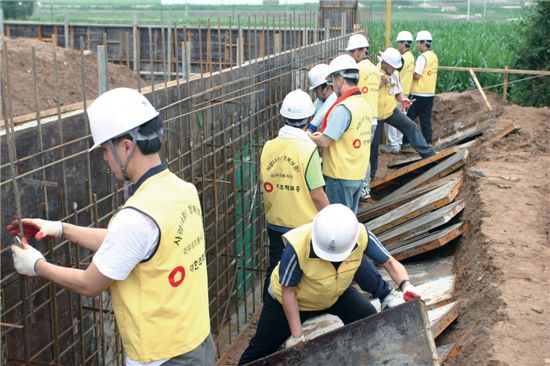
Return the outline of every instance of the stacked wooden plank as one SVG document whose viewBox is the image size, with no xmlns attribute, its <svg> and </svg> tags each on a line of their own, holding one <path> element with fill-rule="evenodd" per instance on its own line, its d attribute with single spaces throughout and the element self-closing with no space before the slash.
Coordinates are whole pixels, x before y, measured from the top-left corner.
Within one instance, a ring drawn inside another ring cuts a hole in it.
<svg viewBox="0 0 550 366">
<path fill-rule="evenodd" d="M 457 198 L 463 183 L 463 168 L 469 156 L 469 147 L 474 146 L 481 141 L 493 142 L 522 128 L 513 124 L 490 136 L 482 136 L 493 121 L 485 121 L 479 124 L 467 126 L 462 130 L 437 141 L 444 149 L 437 154 L 427 159 L 414 158 L 394 164 L 397 169 L 385 177 L 372 182 L 373 190 L 377 192 L 379 200 L 362 207 L 358 212 L 358 218 L 370 230 L 375 233 L 394 258 L 401 260 L 424 254 L 419 261 L 404 263 L 410 278 L 425 302 L 432 335 L 434 340 L 459 316 L 459 302 L 454 297 L 455 278 L 452 267 L 453 257 L 447 254 L 435 253 L 431 251 L 446 245 L 461 236 L 467 229 L 467 225 L 460 218 L 466 204 L 463 199 Z M 459 350 L 455 344 L 448 344 L 437 348 L 438 358 L 440 362 Z M 391 283 L 389 276 L 385 273 L 384 278 Z M 373 300 L 374 305 L 379 307 L 379 302 Z M 481 135 L 483 140 L 476 139 Z"/>
</svg>

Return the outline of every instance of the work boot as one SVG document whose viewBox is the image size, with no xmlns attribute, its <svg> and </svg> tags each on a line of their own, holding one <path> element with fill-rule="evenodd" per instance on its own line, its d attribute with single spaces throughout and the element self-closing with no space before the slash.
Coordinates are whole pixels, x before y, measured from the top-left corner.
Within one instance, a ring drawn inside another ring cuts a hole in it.
<svg viewBox="0 0 550 366">
<path fill-rule="evenodd" d="M 405 302 L 403 298 L 403 294 L 399 291 L 392 289 L 390 293 L 381 301 L 381 307 L 382 311 L 388 309 L 388 308 L 392 308 Z"/>
</svg>

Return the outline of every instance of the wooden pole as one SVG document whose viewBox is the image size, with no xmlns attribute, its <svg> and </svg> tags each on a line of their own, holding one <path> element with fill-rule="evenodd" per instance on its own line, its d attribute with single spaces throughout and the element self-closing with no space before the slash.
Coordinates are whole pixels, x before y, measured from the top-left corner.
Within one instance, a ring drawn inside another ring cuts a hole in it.
<svg viewBox="0 0 550 366">
<path fill-rule="evenodd" d="M 508 65 L 506 65 L 505 68 L 504 77 L 503 96 L 503 101 L 505 102 L 507 101 L 508 91 Z"/>
<path fill-rule="evenodd" d="M 105 52 L 105 47 L 102 45 L 97 45 L 97 52 L 98 68 L 99 94 L 101 94 L 107 91 L 107 60 Z"/>
<path fill-rule="evenodd" d="M 493 109 L 488 100 L 485 93 L 480 84 L 473 70 L 471 69 L 470 68 L 470 73 L 474 81 L 484 100 L 487 106 L 490 111 L 493 111 Z"/>
<path fill-rule="evenodd" d="M 386 48 L 390 47 L 391 43 L 391 28 L 392 8 L 392 0 L 386 0 L 386 31 L 385 48 Z"/>
</svg>

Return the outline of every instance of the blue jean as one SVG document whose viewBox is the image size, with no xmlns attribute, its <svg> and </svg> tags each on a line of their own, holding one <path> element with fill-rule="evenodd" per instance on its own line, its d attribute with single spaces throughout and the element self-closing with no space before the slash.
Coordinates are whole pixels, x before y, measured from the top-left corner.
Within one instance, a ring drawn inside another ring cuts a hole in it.
<svg viewBox="0 0 550 366">
<path fill-rule="evenodd" d="M 348 207 L 355 213 L 357 213 L 362 184 L 363 184 L 363 180 L 350 180 L 338 179 L 325 176 L 325 191 L 330 204 L 340 203 Z"/>
</svg>

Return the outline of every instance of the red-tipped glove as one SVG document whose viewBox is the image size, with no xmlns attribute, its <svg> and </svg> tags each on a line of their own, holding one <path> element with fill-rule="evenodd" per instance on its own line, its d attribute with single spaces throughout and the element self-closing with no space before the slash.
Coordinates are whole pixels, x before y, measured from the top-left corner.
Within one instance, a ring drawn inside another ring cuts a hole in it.
<svg viewBox="0 0 550 366">
<path fill-rule="evenodd" d="M 410 107 L 412 103 L 410 99 L 406 98 L 404 98 L 402 102 L 402 107 L 404 110 L 408 110 Z"/>
<path fill-rule="evenodd" d="M 33 219 L 26 218 L 22 219 L 23 233 L 23 237 L 28 238 L 34 238 L 40 240 L 45 239 L 60 238 L 63 234 L 63 224 L 59 221 L 51 221 L 39 219 Z M 16 218 L 11 224 L 7 225 L 8 235 L 15 236 L 19 234 L 19 222 Z"/>
<path fill-rule="evenodd" d="M 411 301 L 418 298 L 421 298 L 416 289 L 411 283 L 407 281 L 402 287 L 403 297 L 404 301 Z"/>
</svg>

